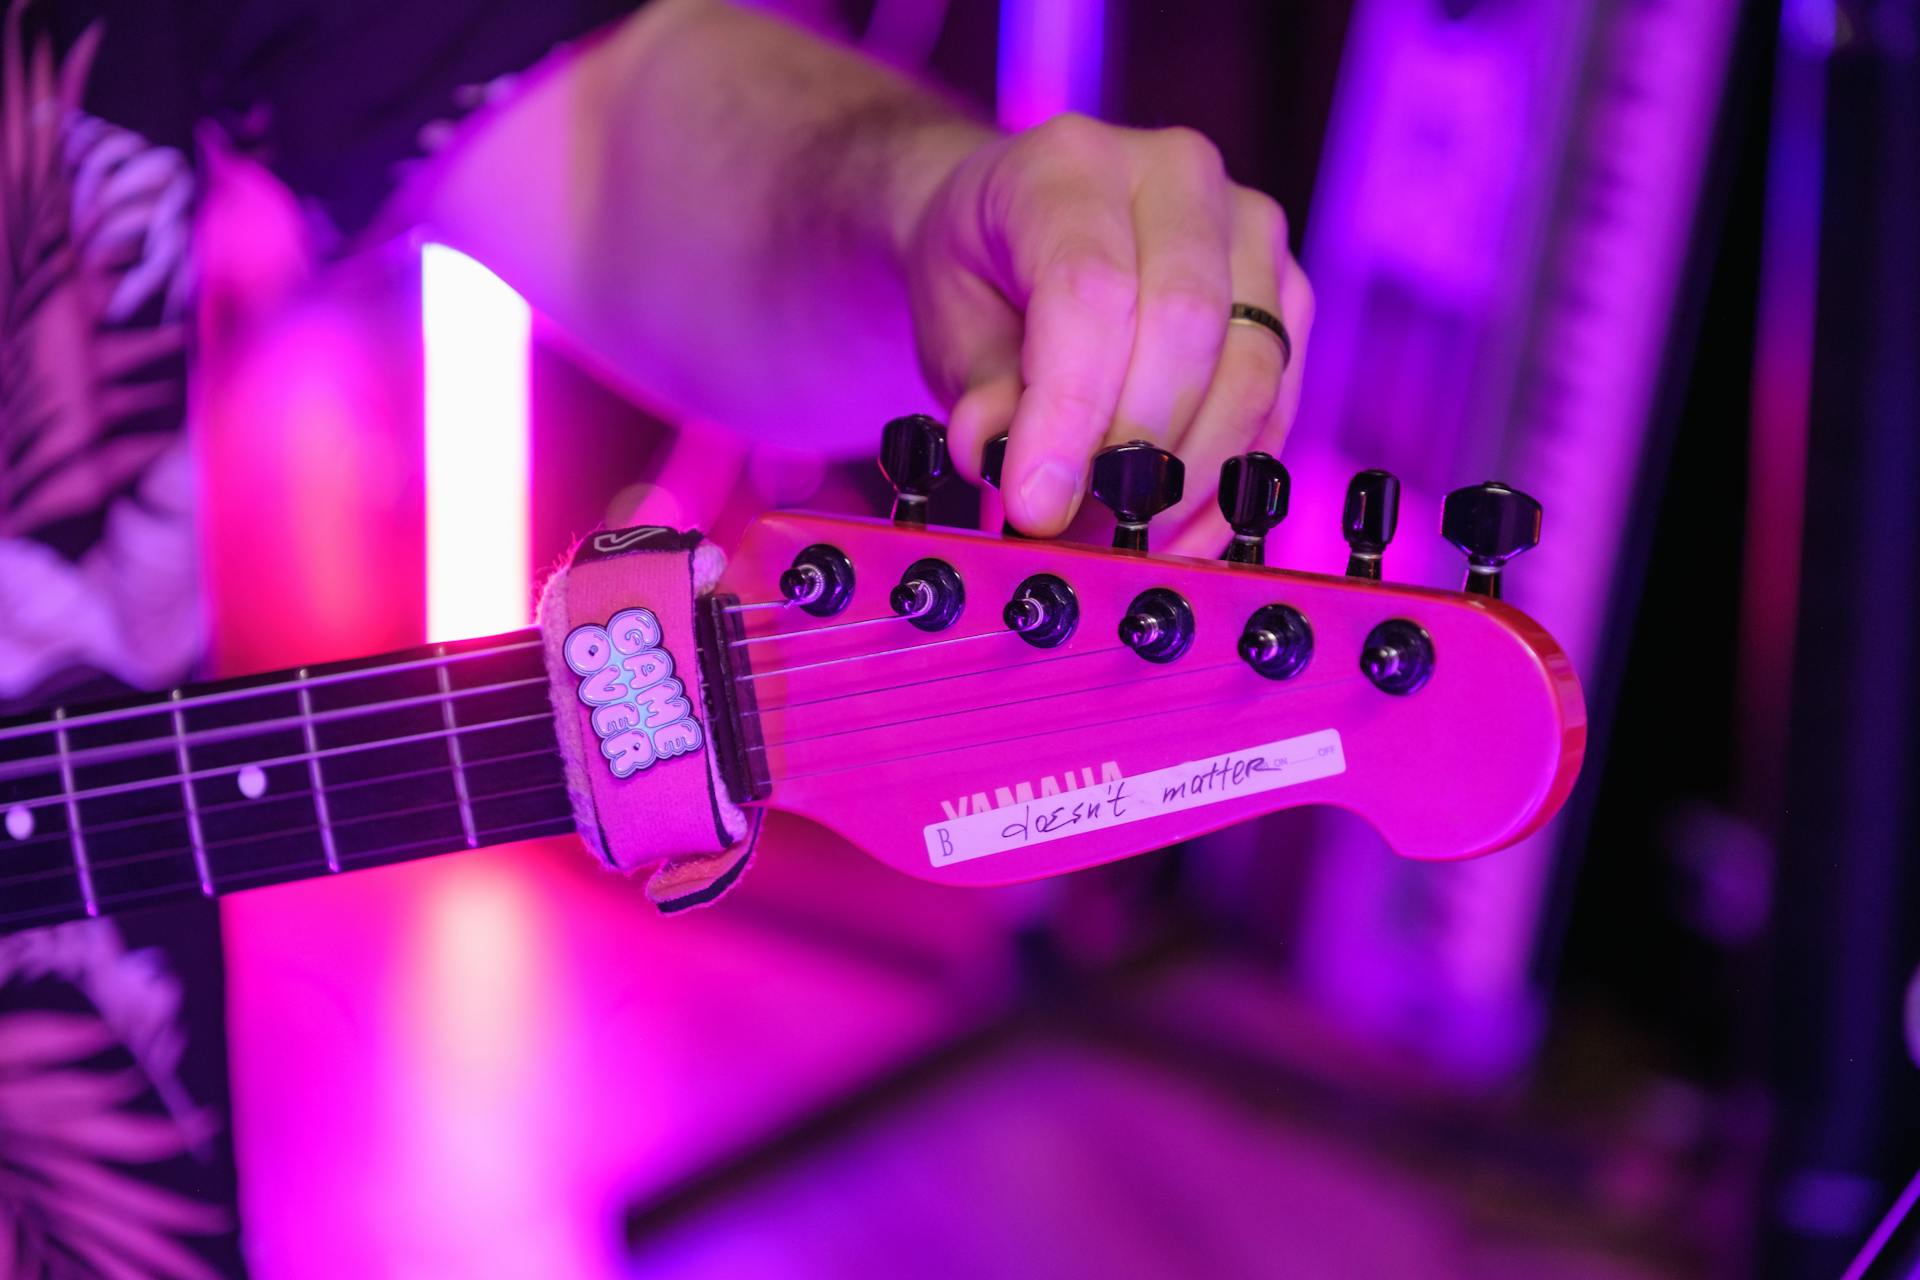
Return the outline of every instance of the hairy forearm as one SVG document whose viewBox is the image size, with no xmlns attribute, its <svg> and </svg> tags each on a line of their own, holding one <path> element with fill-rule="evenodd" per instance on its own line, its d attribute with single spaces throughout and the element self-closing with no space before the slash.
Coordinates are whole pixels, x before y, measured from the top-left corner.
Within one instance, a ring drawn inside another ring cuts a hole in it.
<svg viewBox="0 0 1920 1280">
<path fill-rule="evenodd" d="M 903 258 L 917 213 L 957 160 L 991 135 L 919 86 L 781 21 L 715 0 L 662 0 L 541 81 L 467 140 L 436 178 L 426 206 L 437 233 L 485 259 L 631 389 L 683 414 L 717 419 L 763 438 L 847 448 L 868 446 L 881 418 L 931 401 L 918 369 L 908 317 Z"/>
</svg>

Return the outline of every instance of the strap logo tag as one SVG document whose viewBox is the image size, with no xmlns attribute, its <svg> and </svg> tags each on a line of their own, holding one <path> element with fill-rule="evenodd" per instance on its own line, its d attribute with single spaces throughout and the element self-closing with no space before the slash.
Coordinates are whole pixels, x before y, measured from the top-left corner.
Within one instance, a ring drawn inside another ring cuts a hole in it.
<svg viewBox="0 0 1920 1280">
<path fill-rule="evenodd" d="M 674 674 L 674 660 L 662 644 L 663 632 L 655 615 L 646 608 L 632 608 L 614 614 L 605 627 L 589 624 L 577 627 L 564 639 L 563 656 L 569 668 L 581 678 L 577 695 L 590 710 L 590 720 L 614 776 L 623 779 L 660 761 L 693 752 L 704 746 L 704 735 L 693 715 L 682 683 Z"/>
</svg>

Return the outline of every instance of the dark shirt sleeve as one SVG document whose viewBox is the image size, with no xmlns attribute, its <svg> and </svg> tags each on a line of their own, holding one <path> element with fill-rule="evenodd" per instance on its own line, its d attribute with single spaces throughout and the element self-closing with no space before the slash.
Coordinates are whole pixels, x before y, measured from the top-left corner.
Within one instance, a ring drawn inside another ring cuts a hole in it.
<svg viewBox="0 0 1920 1280">
<path fill-rule="evenodd" d="M 299 196 L 320 208 L 343 237 L 353 238 L 373 220 L 411 162 L 432 148 L 434 137 L 490 98 L 490 88 L 540 62 L 555 48 L 593 33 L 636 9 L 641 0 L 229 0 L 232 16 L 210 37 L 202 95 L 205 111 L 244 149 L 277 173 Z"/>
</svg>

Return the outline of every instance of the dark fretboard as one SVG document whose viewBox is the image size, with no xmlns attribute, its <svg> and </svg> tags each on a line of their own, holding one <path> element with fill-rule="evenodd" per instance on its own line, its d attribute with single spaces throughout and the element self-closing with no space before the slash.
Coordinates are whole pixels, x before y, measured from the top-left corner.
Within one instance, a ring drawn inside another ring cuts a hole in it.
<svg viewBox="0 0 1920 1280">
<path fill-rule="evenodd" d="M 291 670 L 0 722 L 0 929 L 38 925 L 184 896 L 206 896 L 570 830 L 573 824 L 552 720 L 539 635 L 530 629 L 501 636 L 435 645 L 358 661 Z"/>
</svg>

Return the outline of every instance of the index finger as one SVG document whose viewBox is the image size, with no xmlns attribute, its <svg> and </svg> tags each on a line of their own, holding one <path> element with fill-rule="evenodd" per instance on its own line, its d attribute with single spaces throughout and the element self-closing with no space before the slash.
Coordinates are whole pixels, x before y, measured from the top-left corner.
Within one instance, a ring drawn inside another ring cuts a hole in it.
<svg viewBox="0 0 1920 1280">
<path fill-rule="evenodd" d="M 1021 245 L 1013 245 L 1015 270 L 1029 280 L 1021 361 L 1024 388 L 1010 428 L 1003 490 L 1010 520 L 1025 533 L 1048 537 L 1063 530 L 1080 504 L 1089 457 L 1105 436 L 1117 405 L 1134 341 L 1138 288 L 1135 242 L 1124 183 L 1087 172 L 1036 193 L 1027 225 L 1037 227 L 1029 262 L 1021 263 Z"/>
</svg>

